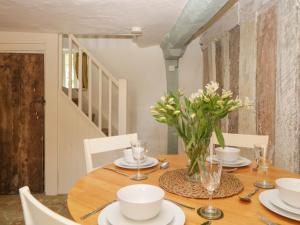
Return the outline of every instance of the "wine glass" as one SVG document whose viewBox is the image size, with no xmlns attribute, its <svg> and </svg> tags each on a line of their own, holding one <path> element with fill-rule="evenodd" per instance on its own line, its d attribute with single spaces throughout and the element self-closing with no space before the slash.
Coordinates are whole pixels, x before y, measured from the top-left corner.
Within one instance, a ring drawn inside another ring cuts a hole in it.
<svg viewBox="0 0 300 225">
<path fill-rule="evenodd" d="M 146 142 L 144 141 L 138 140 L 136 141 L 132 141 L 131 143 L 132 153 L 133 159 L 137 161 L 137 174 L 132 175 L 130 178 L 134 180 L 142 180 L 147 179 L 147 175 L 140 173 L 140 162 L 145 158 L 146 146 Z"/>
<path fill-rule="evenodd" d="M 263 173 L 263 179 L 260 181 L 255 182 L 254 186 L 265 189 L 270 189 L 274 188 L 274 184 L 267 180 L 267 175 L 269 167 L 269 163 L 270 163 L 267 159 L 267 146 L 262 144 L 255 144 L 254 146 L 255 160 L 259 170 L 261 170 Z"/>
<path fill-rule="evenodd" d="M 210 220 L 222 218 L 223 217 L 223 213 L 221 209 L 213 207 L 211 203 L 212 201 L 212 197 L 213 193 L 218 186 L 219 186 L 222 172 L 222 164 L 220 160 L 213 158 L 209 158 L 205 161 L 199 160 L 198 163 L 200 174 L 200 178 L 202 186 L 206 189 L 207 189 L 209 196 L 209 202 L 208 206 L 199 208 L 197 211 L 198 214 L 203 217 Z"/>
</svg>

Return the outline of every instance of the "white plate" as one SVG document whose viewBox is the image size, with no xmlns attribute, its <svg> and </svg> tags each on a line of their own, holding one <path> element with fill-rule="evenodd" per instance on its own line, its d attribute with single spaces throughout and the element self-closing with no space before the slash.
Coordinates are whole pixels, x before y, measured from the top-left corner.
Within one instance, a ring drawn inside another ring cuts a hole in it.
<svg viewBox="0 0 300 225">
<path fill-rule="evenodd" d="M 137 163 L 137 161 L 133 160 L 127 161 L 129 160 L 127 160 L 123 157 L 124 162 L 125 162 L 130 165 L 136 165 Z M 142 163 L 146 163 L 144 162 L 148 161 L 148 157 L 144 157 L 143 161 L 142 159 L 141 162 Z"/>
<path fill-rule="evenodd" d="M 294 213 L 300 216 L 300 209 L 295 208 L 282 201 L 279 196 L 279 192 L 277 188 L 276 190 L 276 195 L 274 194 L 273 198 L 270 200 L 272 204 L 281 209 L 289 212 Z"/>
<path fill-rule="evenodd" d="M 137 165 L 129 164 L 122 158 L 120 158 L 116 160 L 115 159 L 114 163 L 116 166 L 127 169 L 137 169 Z M 140 169 L 142 169 L 149 168 L 157 165 L 158 164 L 158 160 L 154 158 L 150 157 L 147 157 L 147 161 L 146 161 L 142 163 L 141 162 Z"/>
<path fill-rule="evenodd" d="M 164 225 L 184 225 L 185 221 L 185 215 L 183 211 L 178 206 L 171 202 L 166 200 L 163 201 L 163 206 L 168 213 L 170 213 L 175 217 L 168 223 Z M 111 212 L 111 210 L 115 210 L 119 208 L 118 202 L 116 202 L 109 205 L 102 210 L 98 217 L 98 225 L 112 225 L 108 222 L 107 218 L 108 216 Z M 150 222 L 155 220 L 157 217 L 154 218 L 146 221 L 131 221 L 130 225 L 148 225 L 152 224 L 159 225 L 163 224 L 159 221 L 156 221 L 156 223 L 150 223 Z M 126 225 L 122 223 L 121 223 L 117 225 Z"/>
<path fill-rule="evenodd" d="M 243 164 L 245 162 L 245 158 L 240 156 L 237 160 L 230 162 L 223 161 L 222 163 L 225 164 L 230 165 L 234 165 Z"/>
<path fill-rule="evenodd" d="M 290 212 L 288 212 L 277 207 L 271 203 L 271 199 L 275 198 L 278 194 L 278 190 L 277 189 L 273 189 L 271 190 L 267 190 L 259 194 L 259 201 L 267 208 L 273 212 L 285 217 L 298 221 L 300 221 L 300 215 L 295 214 Z"/>
<path fill-rule="evenodd" d="M 119 203 L 117 202 L 113 204 L 112 204 L 110 208 L 111 209 L 108 209 L 107 217 L 106 217 L 110 224 L 115 225 L 136 225 L 140 224 L 147 225 L 168 225 L 174 218 L 174 212 L 171 210 L 169 210 L 168 204 L 164 202 L 163 203 L 161 208 L 161 212 L 155 217 L 151 219 L 144 221 L 135 221 L 127 218 L 120 213 Z"/>
<path fill-rule="evenodd" d="M 222 166 L 231 168 L 244 167 L 249 165 L 253 162 L 247 158 L 239 156 L 241 157 L 237 160 L 233 162 L 222 162 Z M 217 158 L 216 155 L 213 155 L 213 158 Z M 208 160 L 210 157 L 209 155 Z"/>
<path fill-rule="evenodd" d="M 126 161 L 125 158 L 120 158 L 120 162 L 122 165 L 131 166 L 135 166 L 136 168 L 137 164 L 137 161 L 131 162 Z M 150 159 L 149 161 L 149 157 L 145 157 L 143 161 L 140 162 L 140 165 L 144 165 L 142 166 L 148 165 L 154 162 Z"/>
<path fill-rule="evenodd" d="M 240 159 L 235 162 L 228 163 L 224 162 L 223 163 L 222 165 L 225 167 L 242 167 L 250 165 L 252 162 L 252 161 L 244 157 L 240 157 Z"/>
</svg>

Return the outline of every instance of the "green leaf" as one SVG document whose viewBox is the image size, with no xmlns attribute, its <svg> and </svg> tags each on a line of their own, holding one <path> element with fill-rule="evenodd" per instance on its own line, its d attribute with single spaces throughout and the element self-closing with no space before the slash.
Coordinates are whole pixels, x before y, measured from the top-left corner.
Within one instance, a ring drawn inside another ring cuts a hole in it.
<svg viewBox="0 0 300 225">
<path fill-rule="evenodd" d="M 215 126 L 215 132 L 218 142 L 222 148 L 224 148 L 225 144 L 224 138 L 221 130 L 218 126 Z"/>
</svg>

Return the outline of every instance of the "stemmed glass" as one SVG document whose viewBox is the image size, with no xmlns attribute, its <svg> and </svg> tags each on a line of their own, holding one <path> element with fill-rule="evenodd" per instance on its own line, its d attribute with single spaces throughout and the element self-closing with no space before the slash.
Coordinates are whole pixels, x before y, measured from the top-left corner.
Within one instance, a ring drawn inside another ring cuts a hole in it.
<svg viewBox="0 0 300 225">
<path fill-rule="evenodd" d="M 222 166 L 221 161 L 214 158 L 209 158 L 205 161 L 198 160 L 198 164 L 200 173 L 200 178 L 202 186 L 207 189 L 209 196 L 209 202 L 208 206 L 199 208 L 197 211 L 198 214 L 203 217 L 210 220 L 217 219 L 223 217 L 223 213 L 221 209 L 213 207 L 212 204 L 212 197 L 213 193 L 218 186 L 219 186 L 222 172 Z"/>
<path fill-rule="evenodd" d="M 262 171 L 263 173 L 263 179 L 260 181 L 255 182 L 254 186 L 265 189 L 270 189 L 274 188 L 274 184 L 268 181 L 267 178 L 267 174 L 270 162 L 267 159 L 267 146 L 262 144 L 256 144 L 254 145 L 254 149 L 256 164 L 258 165 L 258 169 Z"/>
<path fill-rule="evenodd" d="M 137 161 L 137 174 L 132 175 L 130 178 L 134 180 L 142 180 L 147 179 L 147 175 L 140 173 L 140 162 L 144 159 L 146 150 L 146 142 L 144 141 L 139 140 L 135 141 L 132 141 L 131 144 L 133 158 Z"/>
</svg>

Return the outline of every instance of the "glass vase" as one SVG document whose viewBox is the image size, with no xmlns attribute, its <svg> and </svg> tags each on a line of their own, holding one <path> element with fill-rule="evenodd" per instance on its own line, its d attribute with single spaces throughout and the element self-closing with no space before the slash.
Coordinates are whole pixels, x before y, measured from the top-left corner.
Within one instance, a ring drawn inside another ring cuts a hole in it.
<svg viewBox="0 0 300 225">
<path fill-rule="evenodd" d="M 210 143 L 204 145 L 200 145 L 196 147 L 187 149 L 186 150 L 187 162 L 187 177 L 189 181 L 194 182 L 199 182 L 200 180 L 200 173 L 198 165 L 198 161 L 205 161 L 208 154 L 209 144 Z"/>
</svg>

